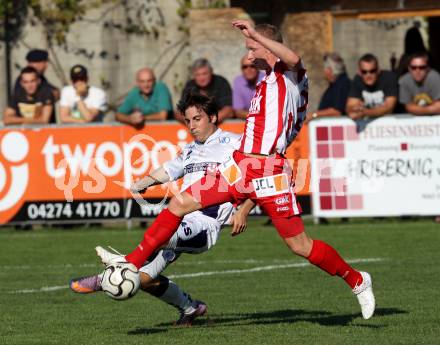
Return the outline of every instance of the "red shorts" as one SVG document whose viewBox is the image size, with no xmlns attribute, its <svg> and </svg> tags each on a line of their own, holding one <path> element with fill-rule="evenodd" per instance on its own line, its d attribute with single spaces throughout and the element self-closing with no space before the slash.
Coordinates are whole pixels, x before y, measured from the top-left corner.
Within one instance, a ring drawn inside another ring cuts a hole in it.
<svg viewBox="0 0 440 345">
<path fill-rule="evenodd" d="M 227 202 L 240 204 L 249 198 L 262 208 L 267 215 L 271 217 L 281 237 L 285 238 L 297 235 L 304 230 L 300 215 L 302 211 L 293 191 L 292 171 L 286 159 L 280 155 L 257 158 L 247 156 L 235 150 L 230 160 L 220 165 L 216 170 L 208 171 L 204 178 L 190 186 L 186 191 L 194 197 L 201 204 L 203 208 Z"/>
</svg>

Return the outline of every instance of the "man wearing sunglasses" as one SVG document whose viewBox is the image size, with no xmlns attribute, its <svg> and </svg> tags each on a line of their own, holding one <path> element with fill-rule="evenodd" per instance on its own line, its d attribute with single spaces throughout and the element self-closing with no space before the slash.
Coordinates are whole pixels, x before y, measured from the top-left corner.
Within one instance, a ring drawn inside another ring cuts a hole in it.
<svg viewBox="0 0 440 345">
<path fill-rule="evenodd" d="M 415 115 L 433 115 L 440 114 L 440 74 L 436 71 L 429 68 L 429 59 L 427 53 L 423 52 L 419 53 L 416 53 L 411 56 L 408 68 L 409 72 L 399 79 L 399 99 L 400 103 L 404 104 L 406 111 Z"/>
<path fill-rule="evenodd" d="M 398 85 L 396 76 L 393 72 L 380 70 L 377 58 L 372 54 L 365 54 L 359 59 L 358 66 L 358 74 L 354 79 L 349 94 L 346 107 L 347 114 L 354 120 L 369 117 L 377 117 L 392 113 L 396 105 L 398 93 Z"/>
<path fill-rule="evenodd" d="M 241 58 L 241 68 L 242 74 L 238 76 L 234 79 L 233 86 L 233 106 L 235 117 L 238 118 L 245 119 L 248 113 L 251 101 L 255 93 L 256 87 L 258 82 L 264 77 L 264 73 L 260 72 L 252 62 L 248 59 L 247 54 Z"/>
</svg>

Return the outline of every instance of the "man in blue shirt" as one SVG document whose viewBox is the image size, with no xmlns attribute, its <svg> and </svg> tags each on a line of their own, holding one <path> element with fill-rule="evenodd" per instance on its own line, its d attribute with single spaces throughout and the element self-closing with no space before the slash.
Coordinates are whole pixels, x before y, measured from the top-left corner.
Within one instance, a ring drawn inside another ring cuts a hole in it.
<svg viewBox="0 0 440 345">
<path fill-rule="evenodd" d="M 172 104 L 170 92 L 165 84 L 160 81 L 156 81 L 154 73 L 150 68 L 141 68 L 136 75 L 136 82 L 137 86 L 130 91 L 119 108 L 116 114 L 116 120 L 135 126 L 139 126 L 148 121 L 163 121 L 167 119 L 168 115 L 172 110 Z"/>
</svg>

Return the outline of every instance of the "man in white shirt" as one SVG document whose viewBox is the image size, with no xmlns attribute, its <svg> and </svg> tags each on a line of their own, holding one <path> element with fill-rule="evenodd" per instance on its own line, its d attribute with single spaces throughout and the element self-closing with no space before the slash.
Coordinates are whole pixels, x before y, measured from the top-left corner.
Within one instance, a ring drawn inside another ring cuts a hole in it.
<svg viewBox="0 0 440 345">
<path fill-rule="evenodd" d="M 85 123 L 102 121 L 107 104 L 106 96 L 105 92 L 101 89 L 93 86 L 89 86 L 88 81 L 88 73 L 86 68 L 81 65 L 76 65 L 71 68 L 70 74 L 72 85 L 66 86 L 62 89 L 60 101 L 60 114 L 61 122 L 66 123 Z"/>
</svg>

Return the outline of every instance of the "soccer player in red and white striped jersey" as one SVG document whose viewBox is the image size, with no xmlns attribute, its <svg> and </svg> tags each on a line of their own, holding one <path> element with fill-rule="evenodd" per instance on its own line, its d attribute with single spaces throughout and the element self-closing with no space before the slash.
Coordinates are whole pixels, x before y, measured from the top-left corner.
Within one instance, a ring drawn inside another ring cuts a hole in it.
<svg viewBox="0 0 440 345">
<path fill-rule="evenodd" d="M 140 268 L 155 249 L 166 243 L 176 230 L 184 215 L 196 210 L 230 201 L 251 209 L 256 203 L 270 216 L 277 231 L 292 252 L 308 259 L 310 263 L 333 275 L 343 278 L 357 296 L 362 310 L 363 317 L 367 319 L 374 315 L 375 303 L 370 274 L 353 269 L 331 246 L 322 241 L 311 239 L 305 232 L 301 216 L 301 209 L 293 192 L 292 171 L 284 156 L 285 151 L 298 133 L 305 119 L 307 107 L 308 87 L 307 77 L 299 56 L 293 51 L 283 44 L 280 32 L 276 27 L 266 24 L 258 25 L 254 28 L 248 21 L 238 20 L 231 24 L 245 36 L 248 58 L 260 69 L 266 71 L 266 76 L 258 85 L 247 116 L 245 130 L 239 147 L 230 158 L 220 165 L 216 171 L 207 171 L 204 178 L 192 185 L 182 193 L 171 199 L 167 209 L 163 210 L 144 234 L 143 240 L 135 250 L 124 257 L 100 249 L 98 254 L 105 264 L 119 260 L 126 260 Z M 189 117 L 204 110 L 203 104 L 197 104 L 189 95 L 179 103 L 179 111 Z M 233 233 L 240 233 L 243 229 L 233 228 Z"/>
</svg>

